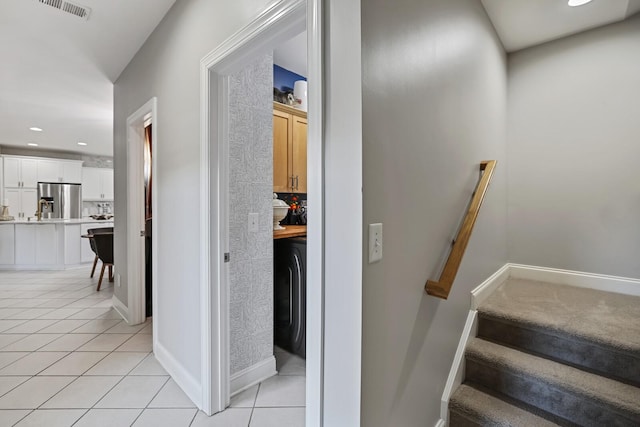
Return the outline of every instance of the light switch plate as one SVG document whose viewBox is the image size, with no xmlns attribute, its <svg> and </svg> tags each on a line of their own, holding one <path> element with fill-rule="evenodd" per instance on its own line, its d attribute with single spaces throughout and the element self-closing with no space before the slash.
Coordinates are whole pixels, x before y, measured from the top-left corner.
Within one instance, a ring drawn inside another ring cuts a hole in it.
<svg viewBox="0 0 640 427">
<path fill-rule="evenodd" d="M 115 279 L 116 288 L 117 287 L 121 287 L 121 277 L 119 273 L 117 273 Z"/>
<path fill-rule="evenodd" d="M 369 224 L 369 263 L 373 263 L 377 262 L 381 260 L 383 256 L 383 223 L 377 223 L 375 224 Z"/>
<path fill-rule="evenodd" d="M 259 230 L 259 214 L 257 213 L 249 213 L 248 218 L 248 231 L 251 233 L 257 233 Z"/>
</svg>

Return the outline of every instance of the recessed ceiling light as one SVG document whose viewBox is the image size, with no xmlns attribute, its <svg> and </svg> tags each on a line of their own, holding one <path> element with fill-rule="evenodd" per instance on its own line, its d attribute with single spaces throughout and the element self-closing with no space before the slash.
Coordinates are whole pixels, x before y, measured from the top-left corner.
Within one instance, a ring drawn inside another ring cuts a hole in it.
<svg viewBox="0 0 640 427">
<path fill-rule="evenodd" d="M 36 143 L 31 142 L 26 144 L 29 146 L 36 147 L 39 145 Z"/>
<path fill-rule="evenodd" d="M 43 130 L 43 129 L 36 127 L 31 127 L 30 130 L 33 131 L 38 132 L 42 132 Z"/>
<path fill-rule="evenodd" d="M 78 142 L 77 144 L 81 146 L 87 146 L 87 143 L 83 142 Z"/>
<path fill-rule="evenodd" d="M 593 0 L 569 0 L 567 4 L 571 7 L 575 7 L 584 5 L 592 1 Z"/>
</svg>

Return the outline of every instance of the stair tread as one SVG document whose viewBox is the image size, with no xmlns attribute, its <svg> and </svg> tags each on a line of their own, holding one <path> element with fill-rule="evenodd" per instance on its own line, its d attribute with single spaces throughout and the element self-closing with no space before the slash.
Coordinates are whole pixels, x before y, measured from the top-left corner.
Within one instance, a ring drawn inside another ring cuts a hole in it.
<svg viewBox="0 0 640 427">
<path fill-rule="evenodd" d="M 495 291 L 478 309 L 479 315 L 519 324 L 534 329 L 543 329 L 560 336 L 587 341 L 622 352 L 631 353 L 640 357 L 640 297 L 612 293 L 583 288 L 522 279 L 510 278 Z"/>
<path fill-rule="evenodd" d="M 474 338 L 466 348 L 466 359 L 513 372 L 519 375 L 532 377 L 546 384 L 615 408 L 624 412 L 640 416 L 640 388 L 626 384 L 547 359 L 523 352 L 478 338 Z"/>
<path fill-rule="evenodd" d="M 454 411 L 462 416 L 482 425 L 522 427 L 549 427 L 558 425 L 527 411 L 505 401 L 467 385 L 463 384 L 456 391 L 452 396 L 450 402 L 450 411 Z"/>
</svg>

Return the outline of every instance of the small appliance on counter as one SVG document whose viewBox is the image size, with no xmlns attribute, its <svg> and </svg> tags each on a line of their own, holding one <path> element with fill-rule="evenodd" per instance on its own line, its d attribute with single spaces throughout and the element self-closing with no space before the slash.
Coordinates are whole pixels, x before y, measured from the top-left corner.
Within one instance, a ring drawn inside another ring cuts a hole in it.
<svg viewBox="0 0 640 427">
<path fill-rule="evenodd" d="M 43 199 L 48 202 L 42 205 L 42 218 L 47 219 L 70 219 L 81 218 L 82 208 L 81 184 L 52 183 L 48 182 L 38 182 L 37 196 L 39 201 Z"/>
</svg>

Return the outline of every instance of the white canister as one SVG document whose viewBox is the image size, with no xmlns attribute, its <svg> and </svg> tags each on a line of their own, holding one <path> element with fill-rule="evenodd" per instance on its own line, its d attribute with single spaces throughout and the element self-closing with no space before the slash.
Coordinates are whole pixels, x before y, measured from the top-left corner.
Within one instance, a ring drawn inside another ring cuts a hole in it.
<svg viewBox="0 0 640 427">
<path fill-rule="evenodd" d="M 302 110 L 306 112 L 307 110 L 307 82 L 303 80 L 299 80 L 294 82 L 294 94 L 295 102 L 294 107 Z"/>
</svg>

